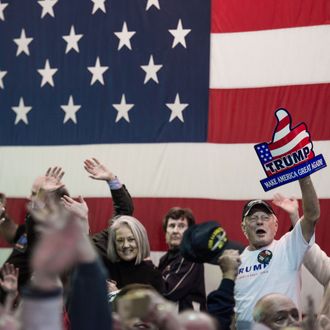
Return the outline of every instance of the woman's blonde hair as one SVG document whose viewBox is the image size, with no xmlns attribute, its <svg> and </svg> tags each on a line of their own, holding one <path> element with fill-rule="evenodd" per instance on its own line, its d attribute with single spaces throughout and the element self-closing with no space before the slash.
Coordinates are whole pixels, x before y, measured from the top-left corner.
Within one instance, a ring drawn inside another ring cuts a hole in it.
<svg viewBox="0 0 330 330">
<path fill-rule="evenodd" d="M 127 226 L 131 231 L 133 235 L 137 245 L 137 255 L 135 263 L 136 265 L 141 263 L 144 259 L 150 256 L 150 247 L 148 238 L 146 230 L 144 226 L 135 218 L 131 216 L 124 215 L 115 218 L 112 222 L 108 229 L 109 238 L 108 243 L 107 254 L 111 262 L 118 262 L 121 260 L 118 255 L 116 249 L 115 240 L 116 242 L 116 231 L 122 226 Z"/>
</svg>

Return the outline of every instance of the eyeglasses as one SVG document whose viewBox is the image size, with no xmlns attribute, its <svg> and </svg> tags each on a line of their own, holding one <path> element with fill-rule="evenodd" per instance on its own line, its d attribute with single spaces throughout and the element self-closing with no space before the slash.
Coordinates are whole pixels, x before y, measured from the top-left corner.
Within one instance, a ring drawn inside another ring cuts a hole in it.
<svg viewBox="0 0 330 330">
<path fill-rule="evenodd" d="M 256 223 L 259 219 L 263 221 L 264 222 L 268 222 L 272 217 L 272 215 L 263 215 L 259 216 L 254 215 L 250 216 L 245 217 L 246 221 L 250 223 Z"/>
</svg>

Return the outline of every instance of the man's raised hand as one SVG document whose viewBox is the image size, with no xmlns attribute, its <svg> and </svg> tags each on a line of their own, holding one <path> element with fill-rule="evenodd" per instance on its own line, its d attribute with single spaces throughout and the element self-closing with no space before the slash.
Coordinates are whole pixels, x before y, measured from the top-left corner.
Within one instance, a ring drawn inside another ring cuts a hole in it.
<svg viewBox="0 0 330 330">
<path fill-rule="evenodd" d="M 14 265 L 9 263 L 5 263 L 1 270 L 2 275 L 3 279 L 1 280 L 0 278 L 0 285 L 3 290 L 7 293 L 16 296 L 18 287 L 18 281 L 19 269 L 14 267 Z"/>
<path fill-rule="evenodd" d="M 277 206 L 279 207 L 288 213 L 290 217 L 292 225 L 294 226 L 299 219 L 299 206 L 298 201 L 297 199 L 293 197 L 289 198 L 284 196 L 279 193 L 278 193 L 273 196 L 273 198 L 272 203 Z"/>
<path fill-rule="evenodd" d="M 61 200 L 64 206 L 67 210 L 81 219 L 84 229 L 85 233 L 87 234 L 89 233 L 88 212 L 88 208 L 87 204 L 83 198 L 82 196 L 79 196 L 77 201 L 66 195 L 61 198 Z"/>
<path fill-rule="evenodd" d="M 64 187 L 64 185 L 61 181 L 65 173 L 62 169 L 63 168 L 59 167 L 55 166 L 56 167 L 49 167 L 45 175 L 45 179 L 40 188 L 47 191 L 54 191 L 60 188 Z"/>
</svg>

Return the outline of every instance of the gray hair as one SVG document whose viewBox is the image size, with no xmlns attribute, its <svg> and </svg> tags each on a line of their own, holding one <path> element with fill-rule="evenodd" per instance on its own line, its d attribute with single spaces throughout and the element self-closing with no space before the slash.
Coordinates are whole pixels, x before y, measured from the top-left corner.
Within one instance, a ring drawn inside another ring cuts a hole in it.
<svg viewBox="0 0 330 330">
<path fill-rule="evenodd" d="M 124 215 L 122 216 L 116 217 L 116 219 L 112 221 L 112 223 L 108 229 L 108 243 L 107 254 L 111 262 L 119 262 L 120 260 L 117 253 L 115 244 L 116 238 L 116 232 L 121 226 L 125 225 L 131 230 L 137 245 L 137 255 L 135 263 L 136 265 L 141 263 L 144 259 L 150 256 L 150 247 L 148 238 L 146 230 L 144 226 L 135 218 L 131 216 Z"/>
</svg>

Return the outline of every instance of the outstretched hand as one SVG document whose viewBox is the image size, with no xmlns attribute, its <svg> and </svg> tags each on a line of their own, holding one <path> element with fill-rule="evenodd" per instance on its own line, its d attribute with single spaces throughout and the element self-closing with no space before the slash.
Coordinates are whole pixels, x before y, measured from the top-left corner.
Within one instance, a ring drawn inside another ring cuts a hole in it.
<svg viewBox="0 0 330 330">
<path fill-rule="evenodd" d="M 29 211 L 37 222 L 36 228 L 40 233 L 40 237 L 33 251 L 31 263 L 32 269 L 38 274 L 45 278 L 53 277 L 66 271 L 79 262 L 90 262 L 96 258 L 96 254 L 86 233 L 83 221 L 76 213 L 66 208 L 58 199 L 54 197 L 54 193 L 48 192 L 45 199 L 47 202 L 43 208 L 36 209 L 30 207 Z M 72 204 L 84 204 L 83 199 L 81 203 L 75 202 Z M 70 197 L 65 201 L 69 204 Z M 79 207 L 77 209 L 81 211 Z"/>
<path fill-rule="evenodd" d="M 273 196 L 273 198 L 272 203 L 288 213 L 290 217 L 292 225 L 294 226 L 299 219 L 299 206 L 298 201 L 297 199 L 293 197 L 289 198 L 284 196 L 279 193 L 278 193 Z"/>
<path fill-rule="evenodd" d="M 106 282 L 108 293 L 115 292 L 113 291 L 118 291 L 117 282 L 113 280 L 107 280 Z"/>
<path fill-rule="evenodd" d="M 61 200 L 65 208 L 72 213 L 82 220 L 82 221 L 84 228 L 85 233 L 87 234 L 89 233 L 88 212 L 88 208 L 87 204 L 83 198 L 82 196 L 79 196 L 77 201 L 66 195 L 61 198 Z"/>
<path fill-rule="evenodd" d="M 101 163 L 95 158 L 91 158 L 84 161 L 84 166 L 85 170 L 89 173 L 91 178 L 97 180 L 103 180 L 108 181 L 112 180 L 116 177 L 115 176 L 105 165 Z"/>
<path fill-rule="evenodd" d="M 83 239 L 84 233 L 79 219 L 75 218 L 73 214 L 69 212 L 62 207 L 57 209 L 53 215 L 51 220 L 46 220 L 41 229 L 41 236 L 34 250 L 31 262 L 33 270 L 37 273 L 45 273 L 49 275 L 57 275 L 67 270 L 77 262 L 78 250 L 78 243 L 84 241 Z M 59 223 L 63 224 L 61 226 L 55 225 Z"/>
<path fill-rule="evenodd" d="M 1 270 L 2 275 L 3 279 L 1 280 L 0 278 L 0 285 L 1 287 L 6 293 L 15 295 L 16 297 L 18 286 L 18 281 L 19 269 L 14 267 L 14 265 L 9 263 L 5 263 Z"/>
<path fill-rule="evenodd" d="M 60 188 L 64 187 L 64 185 L 61 181 L 61 180 L 65 173 L 62 169 L 63 168 L 55 166 L 57 167 L 49 167 L 45 175 L 45 179 L 42 183 L 42 184 L 40 188 L 46 191 L 54 191 Z"/>
<path fill-rule="evenodd" d="M 273 196 L 273 198 L 272 203 L 285 211 L 290 214 L 297 213 L 299 207 L 297 199 L 293 197 L 289 198 L 280 194 L 281 193 L 278 193 Z"/>
<path fill-rule="evenodd" d="M 218 263 L 223 273 L 223 277 L 226 278 L 230 279 L 235 280 L 238 273 L 238 269 L 241 263 L 241 259 L 238 250 L 228 249 L 229 250 L 225 250 L 219 258 Z"/>
<path fill-rule="evenodd" d="M 61 200 L 65 208 L 77 216 L 82 219 L 87 219 L 88 217 L 88 207 L 85 201 L 82 196 L 79 196 L 78 199 L 80 201 L 76 201 L 70 197 L 66 195 L 61 198 Z"/>
</svg>

